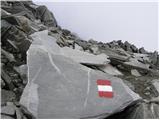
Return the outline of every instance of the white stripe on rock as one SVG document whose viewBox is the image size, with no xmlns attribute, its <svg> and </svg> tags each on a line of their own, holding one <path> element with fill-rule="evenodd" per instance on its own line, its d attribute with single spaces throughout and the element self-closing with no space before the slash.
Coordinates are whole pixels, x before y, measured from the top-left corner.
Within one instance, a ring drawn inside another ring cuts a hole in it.
<svg viewBox="0 0 160 120">
<path fill-rule="evenodd" d="M 107 85 L 98 85 L 98 91 L 111 92 L 112 92 L 112 87 Z"/>
</svg>

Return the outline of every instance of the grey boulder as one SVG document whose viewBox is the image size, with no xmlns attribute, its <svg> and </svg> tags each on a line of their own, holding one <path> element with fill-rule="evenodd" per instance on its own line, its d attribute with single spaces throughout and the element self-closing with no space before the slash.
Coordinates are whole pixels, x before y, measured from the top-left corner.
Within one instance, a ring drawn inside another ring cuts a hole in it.
<svg viewBox="0 0 160 120">
<path fill-rule="evenodd" d="M 37 118 L 104 118 L 122 110 L 131 104 L 134 104 L 137 100 L 141 99 L 137 94 L 130 90 L 128 86 L 125 85 L 121 79 L 112 76 L 108 74 L 103 73 L 100 71 L 96 71 L 88 68 L 61 54 L 59 50 L 58 46 L 54 45 L 56 47 L 51 47 L 55 42 L 53 37 L 47 35 L 46 32 L 39 32 L 39 37 L 33 36 L 34 41 L 30 47 L 27 53 L 28 75 L 28 83 L 22 95 L 20 102 L 23 105 Z M 107 88 L 103 86 L 103 89 L 97 85 L 100 79 L 104 81 L 109 81 L 110 85 L 110 89 Z M 111 96 L 102 96 L 100 92 L 105 92 L 110 91 Z M 42 41 L 45 37 L 45 43 Z M 45 44 L 49 42 L 51 44 Z"/>
</svg>

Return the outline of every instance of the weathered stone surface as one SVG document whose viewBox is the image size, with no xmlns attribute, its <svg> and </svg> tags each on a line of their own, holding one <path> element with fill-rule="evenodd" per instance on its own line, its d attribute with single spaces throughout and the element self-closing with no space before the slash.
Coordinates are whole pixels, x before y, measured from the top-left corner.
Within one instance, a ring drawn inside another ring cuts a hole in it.
<svg viewBox="0 0 160 120">
<path fill-rule="evenodd" d="M 105 74 L 99 71 L 95 71 L 77 63 L 55 51 L 58 49 L 53 47 L 51 51 L 50 47 L 46 44 L 44 46 L 44 43 L 39 41 L 37 42 L 35 37 L 35 41 L 31 46 L 28 52 L 28 62 L 29 72 L 28 76 L 29 82 L 26 87 L 22 96 L 21 100 L 21 104 L 27 107 L 30 112 L 34 114 L 38 118 L 94 118 L 98 117 L 99 118 L 103 118 L 108 116 L 114 113 L 122 110 L 130 104 L 141 98 L 132 91 L 123 83 L 121 79 Z M 106 79 L 110 80 L 112 85 L 114 94 L 113 98 L 109 99 L 99 97 L 96 83 L 98 79 Z M 45 44 L 51 38 L 43 35 L 46 39 L 45 40 Z"/>
</svg>

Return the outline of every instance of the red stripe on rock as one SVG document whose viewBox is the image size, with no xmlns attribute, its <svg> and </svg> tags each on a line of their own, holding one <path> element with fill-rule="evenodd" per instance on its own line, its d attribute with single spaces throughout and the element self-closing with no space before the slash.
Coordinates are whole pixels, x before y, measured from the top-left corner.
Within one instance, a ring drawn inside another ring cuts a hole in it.
<svg viewBox="0 0 160 120">
<path fill-rule="evenodd" d="M 113 92 L 105 92 L 99 91 L 99 97 L 101 97 L 112 98 L 113 96 Z"/>
<path fill-rule="evenodd" d="M 111 82 L 109 80 L 105 80 L 99 79 L 97 81 L 97 85 L 111 85 Z"/>
</svg>

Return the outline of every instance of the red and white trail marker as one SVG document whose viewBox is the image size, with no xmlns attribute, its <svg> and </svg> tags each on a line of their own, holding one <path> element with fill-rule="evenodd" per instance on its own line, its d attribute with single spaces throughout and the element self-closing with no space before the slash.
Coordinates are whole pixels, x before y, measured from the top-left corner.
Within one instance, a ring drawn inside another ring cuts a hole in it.
<svg viewBox="0 0 160 120">
<path fill-rule="evenodd" d="M 108 80 L 106 80 L 98 79 L 97 82 L 99 97 L 101 97 L 112 98 L 113 96 L 113 90 L 111 84 L 112 83 Z"/>
</svg>

